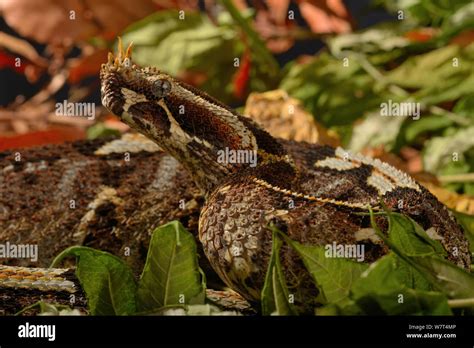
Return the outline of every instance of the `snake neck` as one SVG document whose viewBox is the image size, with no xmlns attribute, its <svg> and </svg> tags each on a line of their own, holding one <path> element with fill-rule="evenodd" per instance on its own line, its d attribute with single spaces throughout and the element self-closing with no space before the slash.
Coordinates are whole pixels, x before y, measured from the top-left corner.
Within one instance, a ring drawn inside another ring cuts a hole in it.
<svg viewBox="0 0 474 348">
<path fill-rule="evenodd" d="M 289 157 L 282 144 L 250 119 L 239 114 L 206 94 L 175 80 L 171 92 L 159 102 L 162 119 L 166 120 L 168 131 L 164 137 L 162 132 L 155 133 L 152 128 L 146 135 L 154 140 L 185 166 L 192 175 L 198 186 L 205 192 L 209 193 L 220 183 L 230 176 L 250 168 L 256 168 L 280 161 L 289 162 Z"/>
<path fill-rule="evenodd" d="M 109 61 L 101 67 L 101 88 L 103 104 L 123 121 L 155 142 L 178 160 L 189 170 L 198 186 L 206 192 L 212 191 L 214 187 L 230 176 L 248 168 L 254 168 L 270 162 L 291 161 L 282 145 L 274 138 L 250 119 L 243 116 L 206 94 L 154 68 L 142 68 L 130 63 L 128 51 L 124 54 L 121 50 L 115 61 L 112 54 Z"/>
</svg>

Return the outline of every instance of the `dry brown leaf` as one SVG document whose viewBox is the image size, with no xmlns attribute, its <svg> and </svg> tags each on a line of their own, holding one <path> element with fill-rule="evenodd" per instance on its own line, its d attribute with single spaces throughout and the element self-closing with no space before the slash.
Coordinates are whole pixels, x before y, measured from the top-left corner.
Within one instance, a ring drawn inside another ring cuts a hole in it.
<svg viewBox="0 0 474 348">
<path fill-rule="evenodd" d="M 268 6 L 273 17 L 277 23 L 285 23 L 288 16 L 288 8 L 290 4 L 290 0 L 266 0 L 267 6 Z"/>
<path fill-rule="evenodd" d="M 120 121 L 118 117 L 112 114 L 110 114 L 106 116 L 104 121 L 103 122 L 106 128 L 117 130 L 122 133 L 123 133 L 127 132 L 130 128 L 129 126 L 124 123 Z"/>
<path fill-rule="evenodd" d="M 166 9 L 170 9 L 191 10 L 195 10 L 199 9 L 199 1 L 197 0 L 154 0 L 155 5 L 158 10 Z"/>
<path fill-rule="evenodd" d="M 91 52 L 91 54 L 85 55 L 78 58 L 70 59 L 69 64 L 70 69 L 69 70 L 68 82 L 73 84 L 77 83 L 85 77 L 93 75 L 97 75 L 97 73 L 100 69 L 101 64 L 103 64 L 107 59 L 108 49 L 98 49 Z"/>
<path fill-rule="evenodd" d="M 302 141 L 338 146 L 340 143 L 336 135 L 331 134 L 314 120 L 313 116 L 304 110 L 299 101 L 288 96 L 286 92 L 281 89 L 262 93 L 253 93 L 248 97 L 245 108 L 244 114 L 254 119 L 259 123 L 274 136 L 290 140 Z"/>
<path fill-rule="evenodd" d="M 71 127 L 50 127 L 50 128 L 40 131 L 29 132 L 29 133 L 7 137 L 0 137 L 0 151 L 17 148 L 24 148 L 49 144 L 58 144 L 63 143 L 66 141 L 73 141 L 85 138 L 85 131 L 83 130 Z"/>
<path fill-rule="evenodd" d="M 8 25 L 25 37 L 31 38 L 41 43 L 51 44 L 57 46 L 69 46 L 76 42 L 83 41 L 93 36 L 102 36 L 109 39 L 114 37 L 129 24 L 154 12 L 156 8 L 152 0 L 134 0 L 132 4 L 127 0 L 103 0 L 99 1 L 87 0 L 43 0 L 39 1 L 23 0 L 0 0 L 0 11 Z"/>
<path fill-rule="evenodd" d="M 288 50 L 294 44 L 294 40 L 291 35 L 291 31 L 295 24 L 284 21 L 280 22 L 278 21 L 280 20 L 272 18 L 273 11 L 259 11 L 256 16 L 254 25 L 256 30 L 263 39 L 264 39 L 269 50 L 276 53 L 280 53 Z"/>
<path fill-rule="evenodd" d="M 256 12 L 254 27 L 265 41 L 269 49 L 274 52 L 279 53 L 286 51 L 294 44 L 294 40 L 298 33 L 296 32 L 297 26 L 294 20 L 289 18 L 289 10 L 290 0 L 257 0 L 251 2 Z M 345 6 L 342 0 L 295 0 L 294 2 L 298 5 L 302 16 L 303 16 L 312 32 L 317 33 L 334 33 L 347 32 L 352 29 L 352 19 Z M 248 6 L 246 2 L 241 0 L 234 0 L 234 4 L 241 10 L 245 10 Z"/>
<path fill-rule="evenodd" d="M 350 32 L 352 29 L 352 20 L 350 15 L 345 7 L 344 3 L 340 0 L 297 0 L 302 15 L 305 19 L 313 32 L 318 33 L 339 33 Z"/>
<path fill-rule="evenodd" d="M 423 170 L 423 160 L 420 151 L 415 149 L 414 148 L 405 146 L 400 149 L 400 154 L 402 158 L 406 161 L 407 165 L 407 171 L 410 173 L 415 173 L 422 172 Z"/>
<path fill-rule="evenodd" d="M 439 186 L 432 184 L 433 183 L 422 182 L 423 185 L 444 204 L 448 207 L 457 211 L 465 214 L 474 215 L 474 197 L 469 195 L 455 193 Z"/>
<path fill-rule="evenodd" d="M 226 310 L 248 311 L 253 312 L 252 308 L 248 302 L 244 298 L 234 291 L 230 289 L 220 290 L 206 289 L 206 297 L 212 301 L 217 305 L 222 308 Z"/>
</svg>

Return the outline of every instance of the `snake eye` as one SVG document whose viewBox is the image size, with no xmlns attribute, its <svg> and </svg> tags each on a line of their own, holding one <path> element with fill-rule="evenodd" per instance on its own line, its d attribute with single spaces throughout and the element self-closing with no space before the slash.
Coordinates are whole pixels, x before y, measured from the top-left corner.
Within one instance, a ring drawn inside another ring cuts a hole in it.
<svg viewBox="0 0 474 348">
<path fill-rule="evenodd" d="M 167 80 L 161 79 L 157 79 L 153 84 L 153 93 L 156 97 L 161 98 L 165 96 L 170 92 L 171 88 L 171 83 Z"/>
</svg>

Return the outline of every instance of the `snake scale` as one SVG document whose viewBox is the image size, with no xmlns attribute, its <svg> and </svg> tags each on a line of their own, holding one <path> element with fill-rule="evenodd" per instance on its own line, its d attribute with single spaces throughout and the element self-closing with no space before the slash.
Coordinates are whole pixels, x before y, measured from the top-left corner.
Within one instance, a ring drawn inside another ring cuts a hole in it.
<svg viewBox="0 0 474 348">
<path fill-rule="evenodd" d="M 408 215 L 429 231 L 432 238 L 439 239 L 446 250 L 448 259 L 460 267 L 468 268 L 470 264 L 468 243 L 460 227 L 446 207 L 411 177 L 383 162 L 329 146 L 287 141 L 275 138 L 250 119 L 245 117 L 206 94 L 152 67 L 142 68 L 132 63 L 130 46 L 125 53 L 120 46 L 117 57 L 111 55 L 100 71 L 102 103 L 125 123 L 155 142 L 186 169 L 205 198 L 199 217 L 198 236 L 207 259 L 222 281 L 252 303 L 259 301 L 272 248 L 272 234 L 268 224 L 274 223 L 291 238 L 306 245 L 326 245 L 335 242 L 342 244 L 364 244 L 366 262 L 373 261 L 388 252 L 388 248 L 375 236 L 367 216 L 359 213 L 367 211 L 368 207 L 380 208 L 381 202 L 390 209 Z M 289 290 L 294 296 L 296 305 L 305 311 L 314 306 L 317 290 L 297 253 L 287 246 L 283 246 L 280 255 Z M 380 215 L 376 221 L 386 230 L 388 221 Z M 222 154 L 237 155 L 223 160 Z M 245 160 L 239 162 L 239 155 L 246 155 Z"/>
</svg>

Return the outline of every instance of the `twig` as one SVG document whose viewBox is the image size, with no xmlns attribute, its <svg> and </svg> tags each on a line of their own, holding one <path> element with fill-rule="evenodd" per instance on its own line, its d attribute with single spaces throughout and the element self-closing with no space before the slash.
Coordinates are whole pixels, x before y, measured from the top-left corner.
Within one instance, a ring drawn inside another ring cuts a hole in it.
<svg viewBox="0 0 474 348">
<path fill-rule="evenodd" d="M 448 304 L 450 308 L 457 308 L 474 307 L 474 298 L 469 298 L 465 299 L 458 299 L 448 300 Z"/>
<path fill-rule="evenodd" d="M 438 180 L 443 183 L 450 183 L 469 182 L 474 182 L 474 173 L 468 173 L 464 174 L 458 174 L 448 175 L 438 176 Z"/>
<path fill-rule="evenodd" d="M 33 63 L 40 67 L 46 68 L 48 65 L 48 60 L 38 54 L 36 50 L 30 43 L 25 40 L 17 38 L 4 32 L 0 32 L 0 47 L 5 48 L 17 54 L 19 54 L 31 61 Z"/>
<path fill-rule="evenodd" d="M 41 301 L 38 301 L 30 305 L 25 307 L 19 311 L 14 314 L 14 316 L 19 316 L 25 312 L 29 310 L 34 309 L 37 307 L 40 307 L 41 303 Z"/>
</svg>

